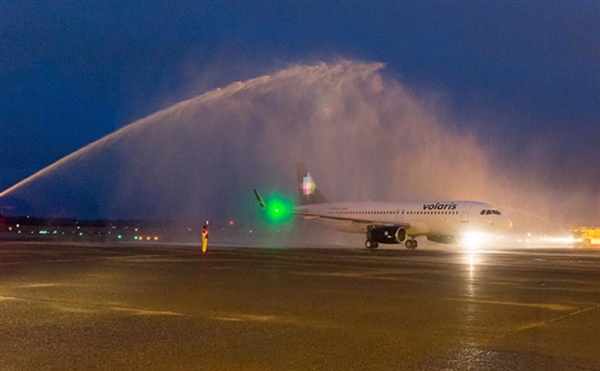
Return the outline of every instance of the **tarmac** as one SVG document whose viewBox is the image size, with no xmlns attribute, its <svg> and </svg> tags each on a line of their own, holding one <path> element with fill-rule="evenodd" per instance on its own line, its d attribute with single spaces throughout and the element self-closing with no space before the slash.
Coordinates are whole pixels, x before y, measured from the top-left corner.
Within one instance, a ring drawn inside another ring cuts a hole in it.
<svg viewBox="0 0 600 371">
<path fill-rule="evenodd" d="M 408 250 L 399 248 L 375 251 L 363 249 L 210 247 L 204 256 L 198 247 L 57 244 L 10 242 L 0 242 L 0 371 L 13 370 L 600 370 L 600 250 L 565 248 L 541 249 L 510 249 L 476 252 L 457 251 L 440 245 L 439 250 Z"/>
</svg>

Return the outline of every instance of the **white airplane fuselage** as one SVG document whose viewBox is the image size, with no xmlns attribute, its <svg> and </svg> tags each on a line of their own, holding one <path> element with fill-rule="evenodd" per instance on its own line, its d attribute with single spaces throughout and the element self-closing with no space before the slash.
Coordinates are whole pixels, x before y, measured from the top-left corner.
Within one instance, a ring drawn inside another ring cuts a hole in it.
<svg viewBox="0 0 600 371">
<path fill-rule="evenodd" d="M 512 227 L 512 222 L 497 209 L 486 203 L 473 201 L 423 201 L 401 202 L 328 202 L 317 187 L 314 180 L 303 163 L 297 163 L 297 174 L 300 205 L 290 210 L 282 210 L 309 219 L 320 220 L 341 231 L 355 233 L 364 233 L 366 237 L 365 248 L 377 248 L 379 243 L 390 244 L 403 244 L 410 249 L 416 248 L 418 243 L 415 237 L 426 236 L 429 240 L 442 243 L 456 243 L 470 234 L 492 233 L 507 231 Z M 254 193 L 262 209 L 267 209 L 267 205 L 255 189 Z"/>
<path fill-rule="evenodd" d="M 295 208 L 296 214 L 303 215 L 307 219 L 321 219 L 334 228 L 341 231 L 353 233 L 365 233 L 369 225 L 388 226 L 405 226 L 406 234 L 411 237 L 424 236 L 435 238 L 440 235 L 449 238 L 459 238 L 464 234 L 477 232 L 490 233 L 506 231 L 512 227 L 512 221 L 487 203 L 470 201 L 423 201 L 421 202 L 401 202 L 397 203 L 379 202 L 346 202 L 303 205 Z"/>
</svg>

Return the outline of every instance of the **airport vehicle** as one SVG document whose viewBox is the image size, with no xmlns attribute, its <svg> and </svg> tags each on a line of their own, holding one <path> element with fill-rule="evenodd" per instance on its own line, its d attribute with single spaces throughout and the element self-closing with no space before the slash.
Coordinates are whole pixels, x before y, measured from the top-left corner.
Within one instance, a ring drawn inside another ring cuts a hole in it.
<svg viewBox="0 0 600 371">
<path fill-rule="evenodd" d="M 497 209 L 486 203 L 470 201 L 426 201 L 404 202 L 328 202 L 317 187 L 311 175 L 304 164 L 298 162 L 297 167 L 298 182 L 300 189 L 300 205 L 290 210 L 276 210 L 276 212 L 291 213 L 310 219 L 319 219 L 331 224 L 337 230 L 353 233 L 362 233 L 366 235 L 365 247 L 369 249 L 377 248 L 379 244 L 404 244 L 407 249 L 414 249 L 418 247 L 417 236 L 425 236 L 428 240 L 440 243 L 457 243 L 463 239 L 484 233 L 507 231 L 512 227 L 512 221 Z M 255 188 L 254 193 L 262 209 L 268 209 L 268 206 Z"/>
<path fill-rule="evenodd" d="M 600 227 L 580 227 L 575 229 L 571 230 L 573 236 L 579 240 L 581 245 L 588 247 L 600 247 Z"/>
</svg>

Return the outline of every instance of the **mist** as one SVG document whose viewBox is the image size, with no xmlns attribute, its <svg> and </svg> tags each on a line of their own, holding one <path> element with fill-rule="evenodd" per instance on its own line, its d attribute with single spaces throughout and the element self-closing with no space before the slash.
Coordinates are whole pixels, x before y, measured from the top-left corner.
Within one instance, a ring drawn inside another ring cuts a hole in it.
<svg viewBox="0 0 600 371">
<path fill-rule="evenodd" d="M 394 200 L 478 200 L 496 205 L 514 220 L 516 229 L 553 229 L 600 222 L 600 192 L 590 177 L 552 184 L 547 174 L 555 172 L 541 145 L 532 142 L 525 155 L 518 157 L 505 153 L 507 147 L 499 140 L 488 139 L 483 146 L 478 132 L 461 130 L 437 108 L 435 102 L 414 93 L 400 81 L 386 74 L 383 64 L 344 60 L 339 62 L 297 65 L 243 82 L 236 82 L 174 105 L 133 123 L 71 154 L 1 193 L 0 198 L 17 203 L 18 209 L 33 215 L 97 218 L 188 219 L 198 220 L 235 218 L 249 224 L 259 216 L 251 188 L 257 188 L 267 194 L 276 192 L 296 197 L 294 162 L 304 160 L 321 190 L 329 200 Z"/>
</svg>

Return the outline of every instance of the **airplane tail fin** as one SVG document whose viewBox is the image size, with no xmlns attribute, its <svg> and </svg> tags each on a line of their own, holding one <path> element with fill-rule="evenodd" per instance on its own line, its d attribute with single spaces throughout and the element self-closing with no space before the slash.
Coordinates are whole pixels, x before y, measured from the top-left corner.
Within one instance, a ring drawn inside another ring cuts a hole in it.
<svg viewBox="0 0 600 371">
<path fill-rule="evenodd" d="M 299 190 L 300 201 L 301 205 L 321 203 L 326 203 L 327 201 L 320 191 L 316 186 L 316 184 L 312 178 L 306 167 L 304 163 L 296 163 L 297 175 Z"/>
</svg>

